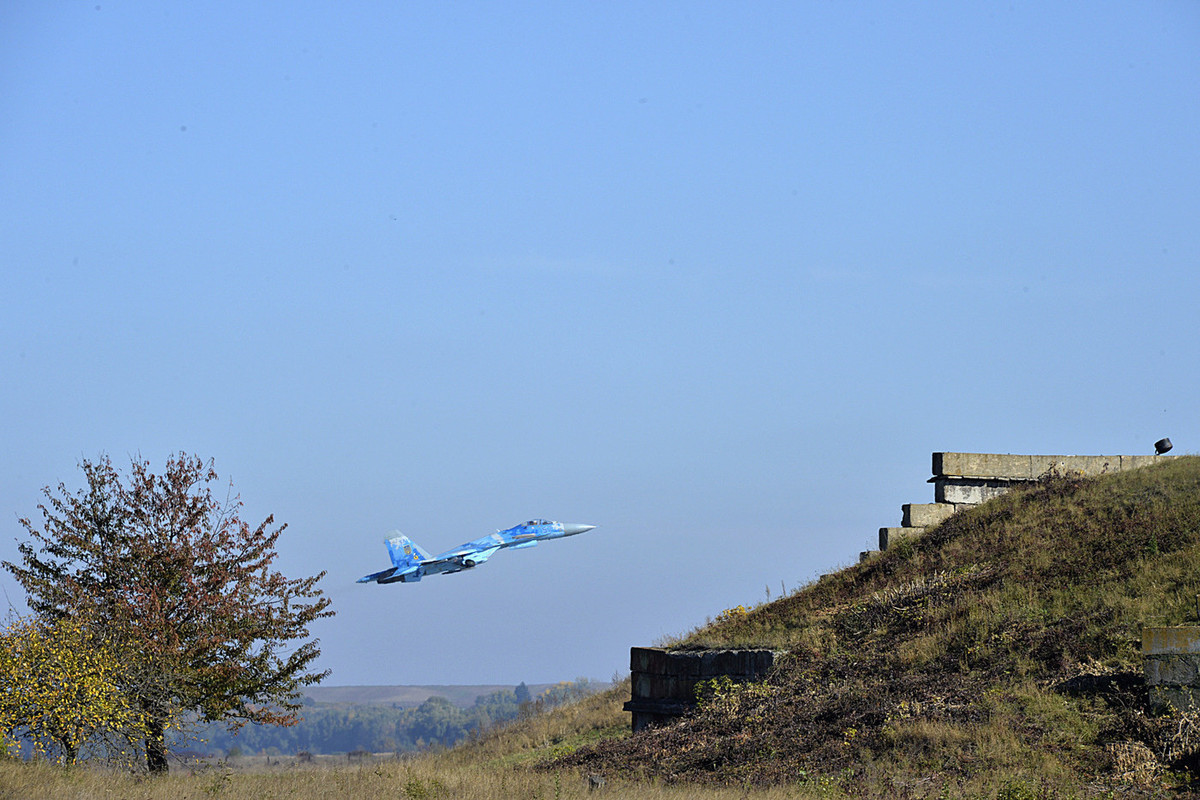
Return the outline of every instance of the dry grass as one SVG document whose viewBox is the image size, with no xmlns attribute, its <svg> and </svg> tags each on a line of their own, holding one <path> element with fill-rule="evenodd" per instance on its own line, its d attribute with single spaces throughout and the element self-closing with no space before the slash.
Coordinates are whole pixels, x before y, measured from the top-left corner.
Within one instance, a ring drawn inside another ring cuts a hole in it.
<svg viewBox="0 0 1200 800">
<path fill-rule="evenodd" d="M 494 762 L 506 765 L 523 764 L 567 754 L 588 743 L 628 735 L 630 718 L 621 705 L 630 697 L 630 680 L 626 679 L 607 690 L 584 698 L 578 702 L 556 707 L 537 715 L 502 726 L 445 754 L 445 760 L 461 763 L 478 762 Z"/>
<path fill-rule="evenodd" d="M 353 767 L 297 767 L 252 771 L 215 768 L 154 778 L 81 769 L 67 770 L 40 764 L 0 763 L 0 800 L 200 800 L 207 797 L 228 800 L 342 800 L 346 798 L 430 800 L 449 797 L 458 800 L 557 800 L 561 798 L 672 800 L 699 798 L 706 800 L 779 800 L 783 798 L 830 797 L 830 787 L 814 787 L 808 792 L 783 786 L 750 791 L 735 787 L 703 787 L 631 782 L 609 777 L 594 790 L 587 775 L 571 771 L 539 772 L 522 768 L 480 764 L 448 763 L 441 757 L 428 756 L 404 760 L 389 759 Z"/>
</svg>

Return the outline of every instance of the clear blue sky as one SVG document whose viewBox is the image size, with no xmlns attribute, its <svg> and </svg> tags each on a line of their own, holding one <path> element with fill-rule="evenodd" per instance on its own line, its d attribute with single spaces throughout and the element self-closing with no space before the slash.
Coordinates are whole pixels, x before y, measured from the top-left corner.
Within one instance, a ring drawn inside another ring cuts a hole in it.
<svg viewBox="0 0 1200 800">
<path fill-rule="evenodd" d="M 248 516 L 288 522 L 279 563 L 291 575 L 323 570 L 337 616 L 316 626 L 331 684 L 544 682 L 627 670 L 628 651 L 856 560 L 907 502 L 930 502 L 929 453 L 939 450 L 1053 453 L 1146 453 L 1164 435 L 1182 452 L 1200 451 L 1200 5 L 1194 2 L 364 3 L 9 2 L 0 11 L 0 558 L 15 559 L 19 516 L 34 515 L 44 484 L 79 485 L 78 460 L 108 453 L 122 466 L 137 452 L 158 466 L 177 450 L 210 457 L 245 499 Z M 588 535 L 494 558 L 484 569 L 409 586 L 357 586 L 354 579 L 388 565 L 382 537 L 397 527 L 434 552 L 532 517 L 600 525 Z M 0 575 L 7 597 L 20 608 L 21 587 Z"/>
</svg>

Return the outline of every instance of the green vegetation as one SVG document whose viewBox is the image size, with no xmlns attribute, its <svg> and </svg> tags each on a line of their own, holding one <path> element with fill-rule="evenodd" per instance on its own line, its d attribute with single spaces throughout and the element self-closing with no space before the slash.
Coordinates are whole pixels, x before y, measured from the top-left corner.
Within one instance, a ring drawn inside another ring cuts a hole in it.
<svg viewBox="0 0 1200 800">
<path fill-rule="evenodd" d="M 1151 468 L 1089 480 L 1057 475 L 953 517 L 905 547 L 746 613 L 728 613 L 682 640 L 680 647 L 762 646 L 789 650 L 766 683 L 730 688 L 681 724 L 599 744 L 559 760 L 556 764 L 650 779 L 747 784 L 832 783 L 842 790 L 901 795 L 932 784 L 983 795 L 1006 782 L 1038 792 L 1076 791 L 1100 781 L 1189 782 L 1200 758 L 1200 716 L 1153 717 L 1147 713 L 1142 679 L 1141 630 L 1144 625 L 1196 624 L 1200 576 L 1200 459 L 1188 458 Z"/>
<path fill-rule="evenodd" d="M 0 631 L 0 740 L 2 751 L 19 752 L 23 745 L 37 758 L 57 758 L 68 765 L 76 762 L 82 745 L 106 739 L 104 751 L 120 754 L 136 751 L 138 741 L 147 735 L 141 716 L 121 687 L 120 657 L 90 626 L 69 618 L 55 621 L 13 620 Z"/>
<path fill-rule="evenodd" d="M 789 651 L 765 682 L 743 685 L 713 680 L 699 711 L 677 724 L 632 735 L 620 704 L 629 697 L 629 682 L 472 738 L 460 747 L 409 759 L 370 760 L 337 767 L 289 762 L 240 773 L 223 764 L 147 784 L 119 774 L 0 762 L 0 800 L 10 797 L 93 798 L 134 795 L 156 800 L 201 796 L 254 797 L 548 798 L 941 797 L 1003 798 L 1169 796 L 1193 791 L 1200 766 L 1200 715 L 1189 711 L 1153 716 L 1146 707 L 1139 645 L 1143 625 L 1196 624 L 1200 577 L 1200 459 L 1186 458 L 1144 470 L 1087 480 L 1058 475 L 952 518 L 907 546 L 759 607 L 733 609 L 681 639 L 681 647 L 765 646 Z"/>
</svg>

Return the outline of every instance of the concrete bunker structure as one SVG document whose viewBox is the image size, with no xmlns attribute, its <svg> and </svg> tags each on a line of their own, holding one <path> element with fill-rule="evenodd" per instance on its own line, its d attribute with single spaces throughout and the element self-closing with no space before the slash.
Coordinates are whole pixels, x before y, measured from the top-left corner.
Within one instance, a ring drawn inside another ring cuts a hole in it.
<svg viewBox="0 0 1200 800">
<path fill-rule="evenodd" d="M 973 507 L 1052 473 L 1092 476 L 1150 466 L 1179 456 L 1151 455 L 1087 456 L 1070 455 L 1025 455 L 945 452 L 932 453 L 934 503 L 902 504 L 900 526 L 879 528 L 879 549 L 860 553 L 860 561 L 866 561 L 908 539 L 917 537 L 962 509 Z M 763 680 L 782 652 L 764 649 L 676 650 L 661 648 L 632 647 L 630 652 L 631 698 L 622 708 L 632 713 L 632 731 L 675 720 L 696 707 L 696 688 L 701 682 L 726 675 L 736 682 Z M 1181 709 L 1200 707 L 1200 627 L 1181 628 L 1145 628 L 1143 635 L 1146 684 L 1150 691 L 1151 706 L 1162 707 L 1169 704 Z"/>
<path fill-rule="evenodd" d="M 1082 456 L 1078 455 L 1027 455 L 945 452 L 933 452 L 932 457 L 932 476 L 927 482 L 934 484 L 934 502 L 925 504 L 903 504 L 900 526 L 879 528 L 879 550 L 860 553 L 860 560 L 865 560 L 896 545 L 900 542 L 923 534 L 926 528 L 939 524 L 961 509 L 975 506 L 1001 495 L 1015 487 L 1033 482 L 1050 473 L 1092 476 L 1135 469 L 1155 464 L 1177 456 L 1151 455 Z"/>
<path fill-rule="evenodd" d="M 761 681 L 774 664 L 777 653 L 771 650 L 751 649 L 699 650 L 693 651 L 658 648 L 632 647 L 630 654 L 631 684 L 631 699 L 623 705 L 624 710 L 632 712 L 632 729 L 635 733 L 648 727 L 672 721 L 696 707 L 696 686 L 707 680 L 727 676 L 736 682 Z"/>
</svg>

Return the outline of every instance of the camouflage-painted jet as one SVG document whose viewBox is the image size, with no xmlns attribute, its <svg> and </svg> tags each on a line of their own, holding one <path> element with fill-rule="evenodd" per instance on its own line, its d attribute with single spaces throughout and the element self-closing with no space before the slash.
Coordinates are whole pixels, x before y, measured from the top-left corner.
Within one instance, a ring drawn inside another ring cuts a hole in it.
<svg viewBox="0 0 1200 800">
<path fill-rule="evenodd" d="M 388 584 L 396 582 L 418 582 L 424 575 L 456 573 L 482 564 L 503 548 L 519 549 L 536 546 L 539 541 L 557 539 L 582 533 L 594 529 L 593 525 L 564 523 L 535 519 L 491 535 L 468 542 L 455 549 L 431 557 L 410 539 L 396 531 L 385 541 L 394 567 L 359 578 L 358 582 Z"/>
</svg>

